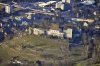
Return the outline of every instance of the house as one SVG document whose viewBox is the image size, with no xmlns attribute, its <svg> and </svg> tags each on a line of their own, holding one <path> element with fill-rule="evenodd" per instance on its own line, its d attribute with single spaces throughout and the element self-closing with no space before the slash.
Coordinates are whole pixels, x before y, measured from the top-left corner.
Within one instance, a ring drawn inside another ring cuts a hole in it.
<svg viewBox="0 0 100 66">
<path fill-rule="evenodd" d="M 72 23 L 69 23 L 65 24 L 60 27 L 61 31 L 63 31 L 64 34 L 64 38 L 70 38 L 71 40 L 73 31 L 72 27 L 74 25 Z"/>
<path fill-rule="evenodd" d="M 33 28 L 33 34 L 36 35 L 40 35 L 44 34 L 44 30 L 43 30 L 39 28 Z"/>
<path fill-rule="evenodd" d="M 51 23 L 50 29 L 47 31 L 47 35 L 49 36 L 60 37 L 58 38 L 63 38 L 63 34 L 65 33 L 61 32 L 60 32 L 59 28 L 59 24 L 55 23 Z"/>
<path fill-rule="evenodd" d="M 49 30 L 48 32 L 47 30 L 48 36 L 54 36 L 59 38 L 63 38 L 64 33 L 59 31 L 60 30 Z"/>
<path fill-rule="evenodd" d="M 58 2 L 58 4 L 57 2 L 55 8 L 61 8 L 59 9 L 64 10 L 64 4 L 62 2 Z"/>
<path fill-rule="evenodd" d="M 65 36 L 66 37 L 71 39 L 72 37 L 72 31 L 73 33 L 72 28 L 66 28 L 68 29 L 64 30 Z"/>
<path fill-rule="evenodd" d="M 63 3 L 71 3 L 71 0 L 62 0 Z"/>
<path fill-rule="evenodd" d="M 6 5 L 8 6 L 5 6 L 5 12 L 9 14 L 11 13 L 11 9 L 10 5 Z"/>
<path fill-rule="evenodd" d="M 61 2 L 60 2 L 56 3 L 56 4 L 55 8 L 60 9 L 65 11 L 70 10 L 71 10 L 72 6 L 71 8 L 70 4 Z"/>
<path fill-rule="evenodd" d="M 44 3 L 46 2 L 42 2 L 38 4 L 40 7 L 44 7 L 52 4 L 56 2 L 57 1 L 50 1 L 48 2 Z"/>
<path fill-rule="evenodd" d="M 83 25 L 84 27 L 88 27 L 88 23 L 84 22 Z"/>
<path fill-rule="evenodd" d="M 78 18 L 72 18 L 73 21 L 84 22 L 93 23 L 94 21 L 94 19 L 90 19 Z"/>
<path fill-rule="evenodd" d="M 48 31 L 48 35 L 49 35 L 52 36 L 50 35 L 55 36 L 59 36 L 59 30 L 55 30 L 51 29 Z"/>
</svg>

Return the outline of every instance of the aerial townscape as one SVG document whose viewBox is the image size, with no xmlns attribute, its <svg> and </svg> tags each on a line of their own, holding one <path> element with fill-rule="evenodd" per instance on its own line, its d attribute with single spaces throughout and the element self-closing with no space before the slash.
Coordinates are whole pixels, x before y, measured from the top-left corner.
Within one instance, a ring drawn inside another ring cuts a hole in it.
<svg viewBox="0 0 100 66">
<path fill-rule="evenodd" d="M 100 0 L 0 0 L 0 66 L 100 66 L 100 19 Z"/>
</svg>

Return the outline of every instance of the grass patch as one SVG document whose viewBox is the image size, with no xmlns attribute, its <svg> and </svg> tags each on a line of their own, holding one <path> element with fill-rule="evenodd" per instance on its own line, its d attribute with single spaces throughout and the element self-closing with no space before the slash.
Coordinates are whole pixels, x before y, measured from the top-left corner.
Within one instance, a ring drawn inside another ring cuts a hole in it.
<svg viewBox="0 0 100 66">
<path fill-rule="evenodd" d="M 55 41 L 55 40 L 43 37 L 36 36 L 32 35 L 27 35 L 29 36 L 18 37 L 14 37 L 13 39 L 5 41 L 5 43 L 4 41 L 2 47 L 1 45 L 2 49 L 0 51 L 2 51 L 2 56 L 5 55 L 7 55 L 7 54 L 4 54 L 7 52 L 8 53 L 8 56 L 6 57 L 10 58 L 16 56 L 20 56 L 20 59 L 26 59 L 30 61 L 38 59 L 41 59 L 46 58 L 42 56 L 43 52 L 42 54 L 43 50 L 45 52 L 49 52 L 44 50 L 51 49 L 58 49 L 62 46 L 66 46 L 66 42 L 62 41 Z M 35 47 L 33 48 L 28 48 L 22 49 L 22 45 L 27 45 L 25 46 L 30 45 L 31 47 L 31 45 Z M 53 50 L 50 50 L 51 54 L 52 56 L 54 52 Z"/>
</svg>

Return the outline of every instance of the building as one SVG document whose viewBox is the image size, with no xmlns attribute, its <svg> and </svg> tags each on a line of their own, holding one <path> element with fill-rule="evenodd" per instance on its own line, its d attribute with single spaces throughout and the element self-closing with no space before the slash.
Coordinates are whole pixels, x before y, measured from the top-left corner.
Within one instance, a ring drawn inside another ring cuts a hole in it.
<svg viewBox="0 0 100 66">
<path fill-rule="evenodd" d="M 71 0 L 62 0 L 63 3 L 71 3 Z"/>
<path fill-rule="evenodd" d="M 58 9 L 64 10 L 64 4 L 62 2 L 58 2 L 58 4 L 57 2 L 55 8 L 60 8 Z"/>
<path fill-rule="evenodd" d="M 65 24 L 61 27 L 63 32 L 64 32 L 64 38 L 68 38 L 72 39 L 72 35 L 73 29 L 72 28 L 73 24 L 72 23 L 68 23 L 66 24 Z"/>
<path fill-rule="evenodd" d="M 47 34 L 50 36 L 57 36 L 59 33 L 59 25 L 55 23 L 51 23 L 49 31 L 47 31 Z"/>
<path fill-rule="evenodd" d="M 9 14 L 11 13 L 11 6 L 10 5 L 6 5 L 5 8 L 5 12 Z"/>
<path fill-rule="evenodd" d="M 95 3 L 95 1 L 93 0 L 81 0 L 84 2 L 81 2 L 82 4 L 87 5 L 91 5 Z"/>
<path fill-rule="evenodd" d="M 51 1 L 47 2 L 40 2 L 39 1 L 38 6 L 43 7 L 50 5 L 56 2 L 57 1 Z"/>
<path fill-rule="evenodd" d="M 90 19 L 80 18 L 72 18 L 73 21 L 84 22 L 93 23 L 94 21 L 94 19 Z"/>
<path fill-rule="evenodd" d="M 67 28 L 65 31 L 64 29 L 65 37 L 72 39 L 72 28 Z"/>
<path fill-rule="evenodd" d="M 71 10 L 72 6 L 71 8 L 70 4 L 61 2 L 57 2 L 59 3 L 56 3 L 55 8 L 60 9 L 65 11 L 70 10 Z"/>
<path fill-rule="evenodd" d="M 67 0 L 63 0 L 61 1 L 65 3 L 66 1 Z"/>
<path fill-rule="evenodd" d="M 47 32 L 48 36 L 59 36 L 60 34 L 59 30 L 55 30 L 51 29 L 48 31 Z"/>
<path fill-rule="evenodd" d="M 88 27 L 88 23 L 84 22 L 83 25 L 84 27 Z"/>
<path fill-rule="evenodd" d="M 63 38 L 64 33 L 59 31 L 60 30 L 55 30 L 49 29 L 51 30 L 47 31 L 48 36 L 52 36 L 60 38 Z"/>
<path fill-rule="evenodd" d="M 40 35 L 44 34 L 44 30 L 37 28 L 33 28 L 33 34 L 36 35 Z"/>
<path fill-rule="evenodd" d="M 59 38 L 63 38 L 64 33 L 62 32 L 60 32 L 59 28 L 59 24 L 53 23 L 52 22 L 50 28 L 47 32 L 47 35 L 50 36 L 58 37 Z"/>
</svg>

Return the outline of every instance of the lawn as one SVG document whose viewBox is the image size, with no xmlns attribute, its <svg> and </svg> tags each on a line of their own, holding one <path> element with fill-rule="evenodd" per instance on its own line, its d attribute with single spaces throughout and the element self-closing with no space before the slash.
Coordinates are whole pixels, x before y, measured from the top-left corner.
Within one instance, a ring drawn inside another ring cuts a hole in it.
<svg viewBox="0 0 100 66">
<path fill-rule="evenodd" d="M 74 48 L 73 47 L 73 51 L 70 52 L 67 47 L 68 43 L 68 41 L 67 40 L 57 39 L 52 39 L 45 37 L 41 36 L 27 35 L 26 36 L 18 37 L 14 37 L 13 39 L 4 41 L 5 42 L 1 43 L 0 50 L 0 66 L 4 66 L 9 63 L 12 58 L 16 56 L 18 56 L 18 59 L 21 60 L 28 60 L 30 62 L 34 62 L 38 60 L 40 60 L 44 63 L 50 64 L 51 62 L 53 65 L 54 66 L 66 66 L 66 64 L 75 64 L 70 66 L 85 66 L 92 60 L 84 60 L 85 57 L 86 59 L 86 52 L 84 47 L 82 46 Z M 46 66 L 48 65 L 43 65 Z M 98 64 L 97 66 L 99 66 Z M 76 63 L 73 63 L 74 62 Z"/>
<path fill-rule="evenodd" d="M 4 41 L 0 47 L 0 57 L 7 61 L 9 61 L 12 57 L 17 56 L 19 56 L 19 59 L 23 60 L 34 61 L 38 60 L 47 61 L 49 59 L 48 63 L 49 62 L 53 62 L 51 60 L 59 59 L 59 57 L 62 57 L 62 50 L 59 48 L 63 47 L 66 48 L 67 44 L 67 42 L 63 40 L 56 39 L 56 40 L 44 37 L 42 36 L 41 38 L 40 36 L 28 35 L 29 36 L 18 37 L 14 37 L 13 39 L 5 41 L 5 43 Z"/>
</svg>

